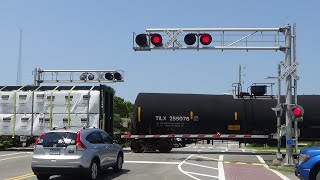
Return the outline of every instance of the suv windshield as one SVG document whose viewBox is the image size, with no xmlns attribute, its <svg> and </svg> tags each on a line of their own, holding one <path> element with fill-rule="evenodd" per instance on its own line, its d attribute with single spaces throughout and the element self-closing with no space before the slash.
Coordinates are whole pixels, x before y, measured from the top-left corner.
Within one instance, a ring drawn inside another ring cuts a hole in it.
<svg viewBox="0 0 320 180">
<path fill-rule="evenodd" d="M 38 144 L 41 145 L 43 145 L 45 147 L 66 147 L 69 145 L 75 145 L 76 143 L 76 138 L 77 134 L 72 132 L 48 132 L 50 133 L 46 133 L 41 139 Z"/>
</svg>

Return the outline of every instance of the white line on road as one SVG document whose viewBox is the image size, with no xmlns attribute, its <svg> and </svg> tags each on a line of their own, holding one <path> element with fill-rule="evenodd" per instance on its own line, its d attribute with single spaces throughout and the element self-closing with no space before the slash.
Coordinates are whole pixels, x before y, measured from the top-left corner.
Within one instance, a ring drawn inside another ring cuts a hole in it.
<svg viewBox="0 0 320 180">
<path fill-rule="evenodd" d="M 215 161 L 220 161 L 217 159 L 211 158 L 203 156 L 202 156 L 196 155 L 198 156 L 193 156 L 195 157 L 204 158 L 202 159 L 207 159 Z"/>
<path fill-rule="evenodd" d="M 33 155 L 26 155 L 24 156 L 18 156 L 9 158 L 1 159 L 0 160 L 1 161 L 3 161 L 13 159 L 24 157 L 29 157 Z"/>
<path fill-rule="evenodd" d="M 201 165 L 192 163 L 185 162 L 184 164 L 192 165 L 195 166 L 207 168 L 211 169 L 215 169 L 218 170 L 218 168 L 216 168 L 208 166 Z"/>
<path fill-rule="evenodd" d="M 201 147 L 203 149 L 207 147 Z"/>
<path fill-rule="evenodd" d="M 191 145 L 184 148 L 186 149 L 190 148 L 194 146 L 194 144 Z"/>
<path fill-rule="evenodd" d="M 4 156 L 8 156 L 20 154 L 27 154 L 25 153 L 30 154 L 32 154 L 32 152 L 18 152 L 20 153 L 16 153 L 6 154 L 0 155 L 0 157 Z"/>
<path fill-rule="evenodd" d="M 194 155 L 189 155 L 191 156 L 188 156 L 185 160 L 181 162 L 178 166 L 179 171 L 188 176 L 192 178 L 198 180 L 202 180 L 200 179 L 199 179 L 189 174 L 182 170 L 181 166 L 189 159 Z"/>
<path fill-rule="evenodd" d="M 198 146 L 194 146 L 193 148 L 196 149 L 194 148 L 198 148 Z"/>
<path fill-rule="evenodd" d="M 225 180 L 225 176 L 223 164 L 223 157 L 225 156 L 221 155 L 220 154 L 218 164 L 219 180 Z"/>
<path fill-rule="evenodd" d="M 172 164 L 173 165 L 177 165 L 181 163 L 177 162 L 163 162 L 149 161 L 124 161 L 124 163 L 133 163 L 148 164 L 164 164 L 168 165 Z"/>
<path fill-rule="evenodd" d="M 261 156 L 257 155 L 256 156 L 259 160 L 261 164 L 263 164 L 264 167 L 269 170 L 273 172 L 277 175 L 284 180 L 291 180 L 279 172 L 275 170 L 269 168 L 269 167 L 265 162 Z"/>
<path fill-rule="evenodd" d="M 218 180 L 219 177 L 205 174 L 203 174 L 192 172 L 185 171 L 186 173 L 196 175 L 208 177 L 217 178 Z"/>
<path fill-rule="evenodd" d="M 213 147 L 209 147 L 209 149 L 213 149 Z"/>
</svg>

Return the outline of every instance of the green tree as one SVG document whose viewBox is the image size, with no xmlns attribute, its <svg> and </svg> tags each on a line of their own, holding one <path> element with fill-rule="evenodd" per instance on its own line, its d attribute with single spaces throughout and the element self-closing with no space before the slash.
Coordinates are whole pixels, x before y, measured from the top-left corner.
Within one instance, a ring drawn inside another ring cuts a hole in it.
<svg viewBox="0 0 320 180">
<path fill-rule="evenodd" d="M 133 105 L 132 103 L 121 98 L 116 96 L 114 96 L 114 114 L 119 114 L 121 118 L 132 118 L 133 110 Z"/>
<path fill-rule="evenodd" d="M 114 130 L 115 132 L 128 131 L 128 129 L 123 127 L 121 118 L 132 118 L 133 112 L 133 105 L 132 103 L 121 98 L 116 96 L 114 96 L 114 115 L 113 122 Z"/>
</svg>

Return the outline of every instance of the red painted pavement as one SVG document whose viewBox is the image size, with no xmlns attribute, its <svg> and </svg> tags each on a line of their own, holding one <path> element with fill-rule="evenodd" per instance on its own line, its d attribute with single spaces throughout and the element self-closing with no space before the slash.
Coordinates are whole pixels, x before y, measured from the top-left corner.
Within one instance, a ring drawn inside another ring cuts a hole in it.
<svg viewBox="0 0 320 180">
<path fill-rule="evenodd" d="M 261 165 L 241 164 L 228 164 L 224 163 L 224 167 L 225 177 L 226 180 L 282 180 L 282 178 L 281 178 L 274 173 L 263 166 Z"/>
</svg>

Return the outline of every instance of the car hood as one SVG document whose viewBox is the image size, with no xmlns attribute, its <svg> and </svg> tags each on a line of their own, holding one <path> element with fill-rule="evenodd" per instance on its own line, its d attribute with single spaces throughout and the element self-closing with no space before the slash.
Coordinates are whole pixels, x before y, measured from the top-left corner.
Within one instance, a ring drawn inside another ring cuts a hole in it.
<svg viewBox="0 0 320 180">
<path fill-rule="evenodd" d="M 308 154 L 312 153 L 317 152 L 320 154 L 320 146 L 316 146 L 314 147 L 310 147 L 300 150 L 300 154 Z"/>
</svg>

